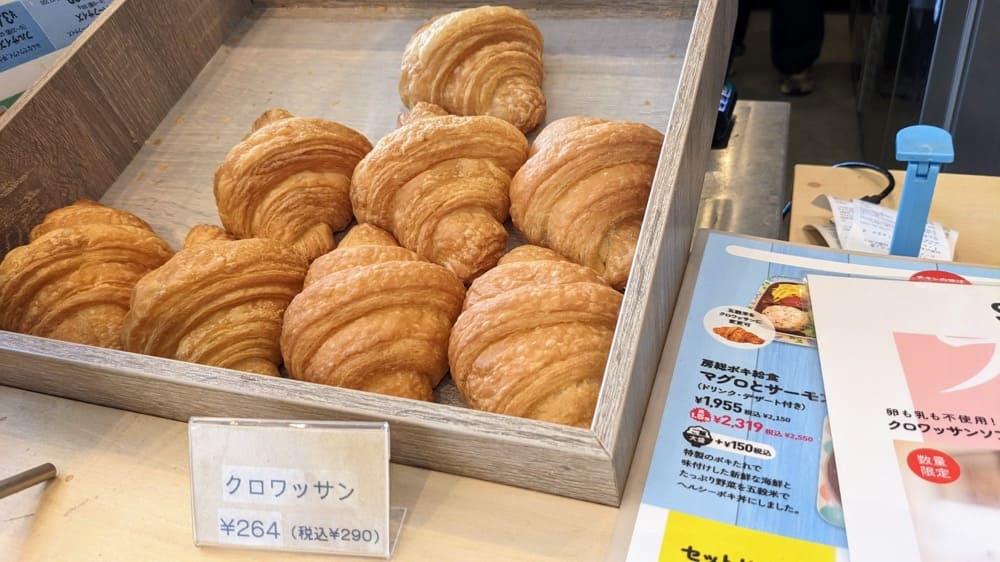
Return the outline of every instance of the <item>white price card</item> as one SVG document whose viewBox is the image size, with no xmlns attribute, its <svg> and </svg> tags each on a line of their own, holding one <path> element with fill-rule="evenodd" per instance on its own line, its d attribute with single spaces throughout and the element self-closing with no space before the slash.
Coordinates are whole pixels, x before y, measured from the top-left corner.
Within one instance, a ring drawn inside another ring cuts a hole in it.
<svg viewBox="0 0 1000 562">
<path fill-rule="evenodd" d="M 189 424 L 194 540 L 197 545 L 213 545 L 287 551 L 316 552 L 390 558 L 403 516 L 389 511 L 389 430 L 386 422 L 289 421 L 191 417 Z"/>
</svg>

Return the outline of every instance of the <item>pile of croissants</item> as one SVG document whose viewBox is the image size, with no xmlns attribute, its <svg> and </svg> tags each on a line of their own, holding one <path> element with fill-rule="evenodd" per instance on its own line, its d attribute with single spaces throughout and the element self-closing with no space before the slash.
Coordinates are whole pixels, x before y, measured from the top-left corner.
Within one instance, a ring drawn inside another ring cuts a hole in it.
<svg viewBox="0 0 1000 562">
<path fill-rule="evenodd" d="M 282 109 L 270 109 L 252 124 L 252 132 L 230 150 L 214 176 L 214 190 L 221 226 L 194 225 L 176 253 L 136 215 L 85 199 L 51 212 L 30 232 L 29 243 L 9 251 L 0 265 L 0 329 L 275 376 L 283 370 L 294 379 L 429 401 L 435 387 L 448 372 L 469 406 L 487 411 L 585 427 L 590 425 L 663 135 L 646 124 L 574 115 L 547 124 L 529 145 L 526 135 L 545 118 L 540 31 L 522 12 L 512 8 L 487 6 L 445 14 L 420 26 L 404 50 L 399 90 L 406 111 L 398 128 L 373 145 L 363 134 L 335 121 L 295 116 Z M 527 242 L 508 251 L 508 217 Z"/>
</svg>

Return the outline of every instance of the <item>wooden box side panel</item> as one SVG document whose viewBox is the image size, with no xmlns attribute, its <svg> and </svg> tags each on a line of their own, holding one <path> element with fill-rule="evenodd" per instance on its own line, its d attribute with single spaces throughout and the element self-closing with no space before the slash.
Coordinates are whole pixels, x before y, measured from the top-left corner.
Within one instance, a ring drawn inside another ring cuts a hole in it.
<svg viewBox="0 0 1000 562">
<path fill-rule="evenodd" d="M 0 382 L 28 390 L 184 421 L 193 416 L 381 421 L 390 422 L 392 461 L 612 505 L 619 503 L 610 458 L 591 433 L 581 429 L 453 407 L 257 375 L 0 331 Z"/>
<path fill-rule="evenodd" d="M 698 8 L 674 105 L 630 275 L 629 283 L 593 425 L 597 438 L 607 449 L 616 466 L 616 477 L 620 491 L 624 488 L 642 418 L 657 369 L 669 322 L 683 277 L 693 233 L 720 92 L 725 72 L 736 13 L 735 4 L 724 0 L 703 0 Z"/>
<path fill-rule="evenodd" d="M 650 14 L 689 19 L 694 15 L 699 0 L 632 0 L 612 1 L 576 0 L 509 0 L 498 3 L 521 9 L 571 10 L 576 14 L 586 13 L 605 14 L 611 11 L 618 13 L 633 14 Z M 470 2 L 466 0 L 398 0 L 390 4 L 393 10 L 456 10 L 490 3 L 488 2 Z M 266 7 L 353 7 L 362 8 L 371 7 L 371 2 L 364 0 L 252 0 L 254 4 Z"/>
<path fill-rule="evenodd" d="M 70 46 L 60 63 L 19 99 L 12 109 L 0 117 L 0 144 L 3 148 L 0 170 L 0 253 L 26 242 L 28 231 L 49 211 L 83 197 L 99 199 L 117 177 L 241 18 L 251 10 L 250 0 L 120 0 L 114 3 Z"/>
</svg>

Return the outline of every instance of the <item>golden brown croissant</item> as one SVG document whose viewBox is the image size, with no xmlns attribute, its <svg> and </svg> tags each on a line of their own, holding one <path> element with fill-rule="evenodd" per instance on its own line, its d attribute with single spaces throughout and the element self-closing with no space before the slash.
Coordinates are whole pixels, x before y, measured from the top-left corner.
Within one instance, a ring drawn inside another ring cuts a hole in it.
<svg viewBox="0 0 1000 562">
<path fill-rule="evenodd" d="M 510 188 L 512 221 L 529 242 L 551 248 L 579 263 L 593 268 L 615 288 L 622 289 L 626 283 L 663 138 L 662 134 L 645 124 L 576 116 L 558 120 L 546 126 L 533 143 L 530 158 L 513 178 Z"/>
<path fill-rule="evenodd" d="M 449 343 L 449 356 L 452 378 L 469 405 L 477 409 L 588 428 L 591 422 L 622 298 L 621 294 L 603 282 L 595 271 L 536 248 L 523 245 L 502 258 L 499 265 L 474 281 L 469 289 L 464 310 L 455 323 Z"/>
<path fill-rule="evenodd" d="M 527 157 L 527 142 L 523 134 L 503 120 L 484 116 L 470 117 L 444 116 L 422 118 L 400 128 L 383 138 L 356 168 L 351 189 L 351 199 L 358 221 L 371 223 L 392 233 L 403 246 L 414 251 L 422 258 L 449 268 L 465 282 L 494 266 L 506 248 L 507 232 L 502 223 L 507 219 L 509 202 L 507 191 L 510 179 Z"/>
<path fill-rule="evenodd" d="M 443 116 L 450 115 L 447 111 L 438 105 L 427 102 L 419 101 L 407 112 L 401 113 L 397 118 L 397 126 L 401 127 L 419 119 L 428 117 Z"/>
<path fill-rule="evenodd" d="M 305 278 L 304 287 L 307 287 L 315 281 L 330 274 L 351 268 L 389 261 L 419 261 L 419 257 L 411 251 L 398 245 L 395 239 L 387 231 L 366 223 L 353 226 L 341 241 L 336 251 L 323 255 L 311 264 Z"/>
<path fill-rule="evenodd" d="M 739 326 L 720 326 L 712 328 L 712 331 L 725 339 L 738 343 L 747 343 L 757 345 L 763 344 L 764 340 L 755 334 Z"/>
<path fill-rule="evenodd" d="M 130 213 L 88 201 L 80 201 L 50 213 L 30 234 L 31 243 L 11 250 L 0 264 L 0 329 L 109 348 L 122 349 L 121 330 L 133 287 L 142 276 L 166 262 L 173 252 L 142 220 Z"/>
<path fill-rule="evenodd" d="M 120 225 L 131 226 L 151 231 L 152 229 L 148 223 L 132 213 L 112 207 L 107 206 L 89 199 L 81 199 L 69 205 L 53 210 L 46 215 L 41 223 L 32 228 L 29 234 L 29 241 L 32 241 L 53 230 L 68 227 L 76 227 L 88 224 Z"/>
<path fill-rule="evenodd" d="M 306 259 L 287 245 L 271 239 L 201 240 L 189 236 L 190 245 L 181 250 L 164 265 L 147 275 L 136 285 L 123 329 L 123 342 L 127 350 L 152 355 L 276 376 L 281 358 L 279 347 L 282 315 L 286 306 L 300 290 L 307 267 Z"/>
<path fill-rule="evenodd" d="M 279 107 L 265 112 L 254 124 L 255 129 L 245 140 L 231 149 L 215 174 L 214 193 L 222 225 L 237 238 L 263 237 L 275 239 L 290 245 L 311 260 L 335 247 L 333 233 L 346 227 L 352 216 L 349 197 L 351 175 L 357 163 L 371 148 L 371 143 L 360 133 L 339 123 L 318 118 L 298 118 Z"/>
<path fill-rule="evenodd" d="M 542 62 L 543 39 L 540 32 L 522 11 L 507 6 L 484 6 L 449 13 L 423 24 L 410 39 L 404 51 L 399 86 L 400 97 L 408 108 L 421 101 L 430 102 L 455 115 L 490 115 L 505 120 L 524 132 L 531 130 L 543 119 L 545 112 L 545 98 L 541 89 L 543 77 Z"/>
<path fill-rule="evenodd" d="M 199 224 L 190 229 L 184 239 L 182 247 L 187 248 L 199 243 L 210 241 L 231 241 L 235 239 L 221 227 L 215 225 Z"/>
<path fill-rule="evenodd" d="M 339 247 L 344 248 L 354 246 L 383 246 L 400 247 L 395 238 L 387 231 L 373 225 L 366 223 L 362 223 L 354 226 L 346 233 L 340 242 Z"/>
<path fill-rule="evenodd" d="M 352 238 L 350 232 L 338 248 L 313 262 L 305 288 L 292 302 L 285 313 L 281 344 L 287 370 L 293 378 L 319 383 L 429 401 L 433 390 L 447 370 L 447 348 L 450 329 L 461 308 L 465 288 L 452 272 L 438 265 L 420 261 L 414 253 L 398 246 L 383 245 L 384 237 L 373 240 L 368 234 Z"/>
</svg>

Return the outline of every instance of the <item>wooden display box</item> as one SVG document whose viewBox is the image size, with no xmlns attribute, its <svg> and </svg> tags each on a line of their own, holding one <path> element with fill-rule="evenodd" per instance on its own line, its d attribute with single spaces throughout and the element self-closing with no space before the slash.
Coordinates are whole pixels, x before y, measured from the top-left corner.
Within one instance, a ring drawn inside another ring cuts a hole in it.
<svg viewBox="0 0 1000 562">
<path fill-rule="evenodd" d="M 592 426 L 587 430 L 470 410 L 444 385 L 433 404 L 62 342 L 0 331 L 0 384 L 186 421 L 194 415 L 300 419 L 389 420 L 393 461 L 609 504 L 619 502 L 687 258 L 735 15 L 735 3 L 722 0 L 646 2 L 537 1 L 511 3 L 527 11 L 543 32 L 548 121 L 574 113 L 646 121 L 666 135 Z M 298 115 L 327 117 L 354 127 L 375 142 L 394 127 L 396 114 L 403 109 L 396 91 L 402 49 L 414 29 L 429 16 L 475 4 L 443 2 L 372 5 L 361 2 L 251 2 L 247 0 L 117 0 L 67 51 L 65 58 L 0 119 L 0 254 L 27 241 L 27 231 L 49 211 L 85 196 L 136 213 L 177 249 L 187 229 L 198 222 L 218 223 L 211 185 L 215 167 L 267 106 L 283 106 Z"/>
</svg>

